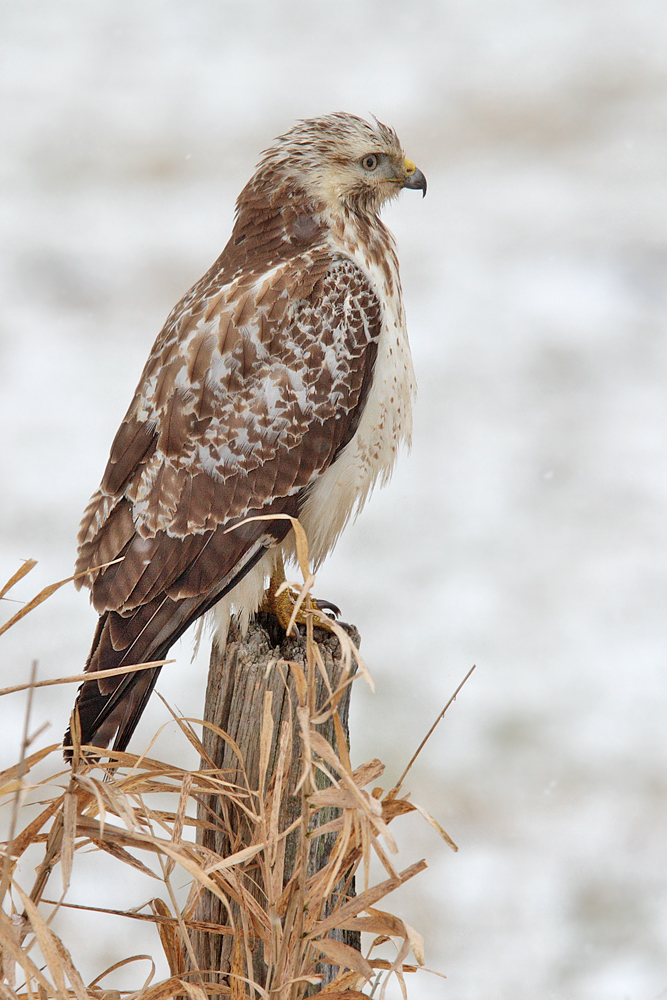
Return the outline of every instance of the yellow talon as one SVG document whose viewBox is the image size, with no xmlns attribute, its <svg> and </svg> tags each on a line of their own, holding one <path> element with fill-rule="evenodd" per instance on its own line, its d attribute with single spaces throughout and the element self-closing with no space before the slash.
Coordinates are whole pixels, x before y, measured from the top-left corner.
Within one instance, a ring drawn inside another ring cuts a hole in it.
<svg viewBox="0 0 667 1000">
<path fill-rule="evenodd" d="M 283 630 L 287 633 L 299 594 L 298 589 L 286 581 L 283 559 L 281 555 L 277 561 L 261 606 L 259 610 L 273 614 L 277 619 Z M 316 601 L 310 597 L 306 597 L 296 614 L 295 623 L 306 624 L 308 612 L 314 613 L 314 625 L 329 631 L 333 631 L 327 624 L 327 618 Z"/>
</svg>

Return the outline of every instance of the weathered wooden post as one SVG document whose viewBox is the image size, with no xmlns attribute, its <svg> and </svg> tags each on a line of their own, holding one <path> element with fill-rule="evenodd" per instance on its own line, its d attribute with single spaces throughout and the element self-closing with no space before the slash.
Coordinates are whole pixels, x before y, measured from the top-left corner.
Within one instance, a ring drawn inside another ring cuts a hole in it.
<svg viewBox="0 0 667 1000">
<path fill-rule="evenodd" d="M 274 833 L 298 823 L 303 809 L 302 795 L 297 790 L 302 774 L 302 734 L 299 718 L 299 671 L 288 664 L 297 664 L 306 680 L 311 718 L 345 679 L 347 669 L 338 637 L 316 626 L 313 630 L 313 643 L 309 651 L 306 636 L 286 637 L 271 615 L 259 613 L 244 637 L 233 623 L 222 655 L 216 646 L 212 649 L 204 719 L 225 732 L 227 739 L 205 728 L 203 742 L 208 759 L 201 766 L 218 768 L 225 780 L 238 789 L 258 790 L 260 795 L 279 795 Z M 215 795 L 202 802 L 198 817 L 212 825 L 200 832 L 200 842 L 220 857 L 228 857 L 257 841 L 256 821 L 248 815 L 250 799 L 245 810 L 232 796 Z M 214 971 L 224 981 L 233 963 L 235 936 L 201 931 L 195 936 L 195 950 L 199 969 Z M 341 754 L 340 739 L 344 733 L 346 758 L 349 745 L 348 719 L 351 685 L 347 685 L 336 706 L 341 725 L 337 732 L 332 715 L 316 728 Z M 205 892 L 200 900 L 196 919 L 218 925 L 229 925 L 230 919 L 226 905 L 211 892 Z M 313 839 L 308 854 L 308 875 L 314 875 L 327 861 L 336 836 L 334 832 Z M 298 860 L 299 840 L 294 832 L 286 837 L 280 865 L 281 890 L 291 879 Z M 251 948 L 253 970 L 250 977 L 266 988 L 266 968 L 260 941 Z M 259 863 L 249 878 L 254 895 L 260 900 L 266 895 Z M 331 900 L 340 900 L 340 894 L 353 895 L 354 886 L 344 878 L 332 889 Z M 268 703 L 273 720 L 269 750 L 261 738 Z M 330 936 L 359 949 L 358 933 L 342 931 Z M 318 824 L 331 820 L 339 811 L 332 809 L 319 814 Z M 356 646 L 360 638 L 354 627 L 344 626 Z M 231 907 L 234 920 L 240 923 L 244 919 L 235 903 Z M 322 966 L 326 982 L 333 978 L 332 966 Z M 280 760 L 280 745 L 288 748 L 286 763 Z M 322 788 L 329 783 L 320 772 L 317 783 Z"/>
</svg>

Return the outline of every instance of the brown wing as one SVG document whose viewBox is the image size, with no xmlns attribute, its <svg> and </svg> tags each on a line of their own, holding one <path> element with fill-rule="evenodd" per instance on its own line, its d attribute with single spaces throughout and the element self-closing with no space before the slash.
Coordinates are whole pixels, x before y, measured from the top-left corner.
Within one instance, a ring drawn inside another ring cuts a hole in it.
<svg viewBox="0 0 667 1000">
<path fill-rule="evenodd" d="M 320 252 L 309 251 L 276 265 L 263 275 L 242 275 L 221 288 L 217 274 L 173 312 L 150 357 L 131 406 L 116 437 L 100 489 L 86 511 L 80 531 L 77 572 L 85 572 L 95 608 L 102 616 L 87 670 L 161 658 L 189 624 L 229 591 L 270 547 L 287 535 L 289 521 L 254 522 L 228 533 L 227 528 L 257 513 L 297 513 L 310 486 L 352 435 L 364 405 L 381 325 L 381 307 L 365 276 L 352 261 Z M 105 745 L 120 725 L 116 746 L 127 743 L 157 675 L 129 675 L 121 681 L 86 682 L 78 699 L 84 741 Z M 104 570 L 96 568 L 113 560 L 122 560 Z"/>
</svg>

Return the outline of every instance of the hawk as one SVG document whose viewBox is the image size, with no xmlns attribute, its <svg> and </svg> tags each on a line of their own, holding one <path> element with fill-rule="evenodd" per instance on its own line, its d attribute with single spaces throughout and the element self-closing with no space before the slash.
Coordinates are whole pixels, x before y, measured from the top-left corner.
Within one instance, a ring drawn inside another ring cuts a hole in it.
<svg viewBox="0 0 667 1000">
<path fill-rule="evenodd" d="M 297 516 L 306 531 L 312 563 L 319 566 L 352 516 L 362 508 L 375 483 L 388 480 L 400 443 L 410 441 L 414 380 L 393 237 L 378 217 L 381 207 L 405 188 L 426 191 L 426 178 L 404 154 L 395 131 L 375 120 L 371 123 L 350 114 L 338 113 L 299 122 L 263 153 L 256 171 L 238 197 L 232 234 L 220 257 L 173 309 L 155 343 L 113 444 L 102 482 L 84 513 L 78 539 L 77 582 L 90 588 L 92 604 L 100 616 L 77 701 L 81 743 L 124 751 L 156 682 L 160 667 L 96 680 L 96 670 L 163 659 L 190 624 L 214 607 L 219 641 L 225 641 L 230 614 L 252 615 L 261 606 L 267 582 L 294 553 L 294 535 L 288 518 L 247 520 L 268 514 Z M 71 730 L 65 736 L 66 755 L 71 756 Z"/>
</svg>

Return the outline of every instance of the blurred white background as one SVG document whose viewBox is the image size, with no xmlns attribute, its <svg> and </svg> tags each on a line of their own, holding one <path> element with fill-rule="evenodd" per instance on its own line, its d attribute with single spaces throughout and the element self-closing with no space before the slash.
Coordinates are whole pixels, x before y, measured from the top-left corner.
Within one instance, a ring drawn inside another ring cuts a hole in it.
<svg viewBox="0 0 667 1000">
<path fill-rule="evenodd" d="M 398 240 L 406 304 L 419 382 L 414 447 L 318 576 L 318 593 L 337 602 L 360 630 L 377 693 L 355 688 L 353 758 L 382 757 L 395 781 L 429 724 L 473 662 L 478 668 L 412 772 L 413 797 L 438 817 L 461 848 L 454 856 L 422 822 L 396 821 L 401 866 L 426 855 L 431 869 L 393 899 L 391 906 L 425 934 L 428 964 L 447 975 L 445 982 L 420 973 L 411 996 L 457 1000 L 656 1000 L 667 995 L 666 427 L 667 9 L 663 0 L 410 0 L 245 0 L 112 0 L 2 0 L 0 4 L 1 171 L 0 295 L 0 570 L 3 581 L 29 556 L 40 564 L 11 596 L 20 600 L 71 572 L 79 517 L 102 472 L 109 446 L 154 338 L 172 305 L 212 262 L 228 238 L 236 195 L 253 170 L 259 151 L 296 119 L 339 109 L 376 116 L 394 126 L 430 184 L 426 201 L 408 192 L 385 215 Z M 1 640 L 2 685 L 26 679 L 34 657 L 44 677 L 80 671 L 95 625 L 86 597 L 68 586 Z M 160 951 L 152 928 L 90 918 L 85 937 L 67 941 L 89 976 L 131 951 Z M 133 907 L 155 893 L 157 885 L 116 884 L 93 854 L 80 863 L 69 899 Z M 176 647 L 179 663 L 164 669 L 158 689 L 187 714 L 201 715 L 207 657 L 190 664 L 191 637 Z M 34 722 L 52 721 L 48 743 L 64 730 L 74 690 L 56 688 L 38 695 Z M 23 701 L 21 695 L 2 703 L 2 767 L 17 759 Z M 132 745 L 142 747 L 168 715 L 155 697 Z M 183 742 L 171 736 L 161 748 L 183 763 Z"/>
</svg>

